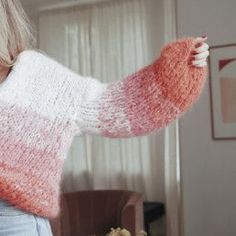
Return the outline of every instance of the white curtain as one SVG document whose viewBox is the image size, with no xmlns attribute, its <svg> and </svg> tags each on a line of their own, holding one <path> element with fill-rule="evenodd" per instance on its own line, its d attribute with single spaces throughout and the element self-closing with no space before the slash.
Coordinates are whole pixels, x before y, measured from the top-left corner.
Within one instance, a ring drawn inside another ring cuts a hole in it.
<svg viewBox="0 0 236 236">
<path fill-rule="evenodd" d="M 179 124 L 178 119 L 165 129 L 165 190 L 166 202 L 165 206 L 166 210 L 166 236 L 179 236 L 184 235 L 183 228 L 183 218 L 181 188 L 181 174 L 180 176 L 181 169 L 179 143 Z M 175 40 L 177 36 L 176 17 L 176 0 L 165 0 L 164 8 L 165 18 L 165 43 Z"/>
<path fill-rule="evenodd" d="M 141 68 L 157 57 L 164 42 L 163 17 L 162 1 L 150 0 L 114 0 L 99 3 L 41 12 L 39 18 L 39 42 L 40 48 L 56 59 L 76 72 L 85 75 L 90 75 L 105 83 L 119 80 Z M 112 139 L 96 136 L 87 135 L 80 137 L 75 137 L 64 166 L 62 188 L 64 192 L 87 189 L 126 189 L 141 192 L 146 200 L 165 202 L 164 173 L 164 129 L 158 133 L 144 137 L 123 139 Z"/>
</svg>

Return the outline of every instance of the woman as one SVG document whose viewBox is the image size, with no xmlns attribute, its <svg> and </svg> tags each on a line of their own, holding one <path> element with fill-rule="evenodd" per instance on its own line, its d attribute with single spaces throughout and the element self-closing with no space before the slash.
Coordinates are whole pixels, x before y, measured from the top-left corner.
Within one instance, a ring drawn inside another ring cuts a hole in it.
<svg viewBox="0 0 236 236">
<path fill-rule="evenodd" d="M 0 153 L 0 236 L 34 236 L 38 235 L 45 236 L 52 235 L 48 219 L 56 217 L 60 212 L 59 201 L 61 174 L 64 161 L 74 136 L 86 133 L 97 134 L 112 138 L 124 138 L 147 135 L 164 127 L 188 110 L 200 95 L 205 81 L 207 69 L 206 59 L 209 53 L 205 38 L 194 38 L 190 37 L 178 40 L 165 46 L 162 50 L 160 57 L 152 63 L 120 81 L 108 84 L 102 83 L 91 77 L 84 77 L 73 72 L 35 48 L 35 39 L 32 32 L 29 21 L 18 0 L 0 0 L 0 77 L 1 81 L 0 86 Z"/>
</svg>

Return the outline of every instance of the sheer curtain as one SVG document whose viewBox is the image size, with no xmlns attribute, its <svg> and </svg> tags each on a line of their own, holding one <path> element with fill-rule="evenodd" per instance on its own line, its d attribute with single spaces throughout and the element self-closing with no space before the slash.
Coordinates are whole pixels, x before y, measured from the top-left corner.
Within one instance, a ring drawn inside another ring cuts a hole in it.
<svg viewBox="0 0 236 236">
<path fill-rule="evenodd" d="M 184 235 L 183 228 L 183 216 L 181 188 L 181 164 L 180 160 L 179 139 L 179 124 L 178 120 L 169 125 L 165 130 L 165 190 L 166 202 L 165 206 L 166 212 L 166 234 L 169 236 L 177 236 Z M 177 35 L 176 8 L 176 0 L 165 0 L 164 8 L 165 22 L 165 43 L 176 39 Z"/>
<path fill-rule="evenodd" d="M 85 75 L 90 75 L 105 83 L 119 80 L 132 73 L 149 63 L 159 55 L 160 49 L 164 42 L 163 17 L 162 1 L 150 0 L 114 0 L 100 3 L 84 5 L 62 9 L 42 11 L 39 16 L 39 42 L 40 48 L 56 59 L 76 72 Z M 144 137 L 123 139 L 112 139 L 89 135 L 75 137 L 64 165 L 62 188 L 64 192 L 87 189 L 124 189 L 133 190 L 143 193 L 145 199 L 165 202 L 164 179 L 164 129 L 158 133 Z"/>
</svg>

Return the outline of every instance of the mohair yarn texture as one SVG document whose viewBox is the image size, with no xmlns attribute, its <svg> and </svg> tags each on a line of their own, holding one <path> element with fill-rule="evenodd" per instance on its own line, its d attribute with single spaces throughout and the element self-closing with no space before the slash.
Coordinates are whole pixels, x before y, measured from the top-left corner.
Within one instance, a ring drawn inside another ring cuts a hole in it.
<svg viewBox="0 0 236 236">
<path fill-rule="evenodd" d="M 61 175 L 65 158 L 75 135 L 90 134 L 98 134 L 102 136 L 114 138 L 122 138 L 147 135 L 167 125 L 189 109 L 199 96 L 203 88 L 206 77 L 207 67 L 199 68 L 187 64 L 191 52 L 195 45 L 195 38 L 187 37 L 167 44 L 162 50 L 159 58 L 148 65 L 120 81 L 109 83 L 102 83 L 92 77 L 79 75 L 48 56 L 35 50 L 26 50 L 20 53 L 13 67 L 6 80 L 0 84 L 0 198 L 7 200 L 17 207 L 31 213 L 48 218 L 53 218 L 58 216 L 60 212 L 60 197 Z"/>
</svg>

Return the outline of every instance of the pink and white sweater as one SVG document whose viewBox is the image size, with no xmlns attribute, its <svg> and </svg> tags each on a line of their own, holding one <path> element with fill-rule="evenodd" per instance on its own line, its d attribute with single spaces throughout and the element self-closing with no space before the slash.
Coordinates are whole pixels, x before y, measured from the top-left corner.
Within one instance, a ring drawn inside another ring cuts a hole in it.
<svg viewBox="0 0 236 236">
<path fill-rule="evenodd" d="M 75 73 L 46 55 L 35 50 L 26 50 L 20 53 L 16 62 L 6 80 L 0 84 L 0 194 L 0 198 L 7 200 L 17 207 L 37 215 L 49 218 L 58 216 L 60 209 L 60 188 L 63 163 L 75 135 L 81 135 L 87 133 L 100 135 L 113 138 L 120 138 L 147 135 L 164 127 L 189 109 L 199 96 L 205 82 L 207 67 L 199 68 L 188 65 L 188 58 L 194 46 L 194 38 L 189 37 L 170 43 L 164 47 L 159 58 L 149 65 L 119 81 L 108 84 L 102 83 L 91 77 L 86 77 Z"/>
</svg>

